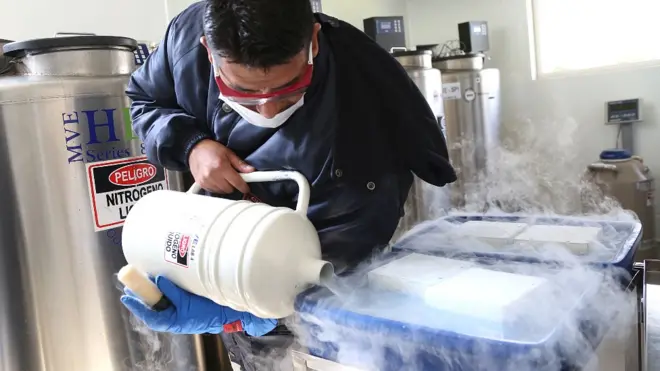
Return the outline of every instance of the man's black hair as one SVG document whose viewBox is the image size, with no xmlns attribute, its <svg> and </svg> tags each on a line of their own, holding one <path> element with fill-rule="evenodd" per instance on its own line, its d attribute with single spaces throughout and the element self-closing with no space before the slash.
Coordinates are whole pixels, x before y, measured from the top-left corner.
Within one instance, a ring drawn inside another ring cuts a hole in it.
<svg viewBox="0 0 660 371">
<path fill-rule="evenodd" d="M 266 69 L 289 62 L 294 56 L 309 46 L 314 26 L 314 20 L 310 0 L 207 0 L 204 16 L 204 32 L 208 43 L 214 53 L 233 62 L 250 67 Z"/>
</svg>

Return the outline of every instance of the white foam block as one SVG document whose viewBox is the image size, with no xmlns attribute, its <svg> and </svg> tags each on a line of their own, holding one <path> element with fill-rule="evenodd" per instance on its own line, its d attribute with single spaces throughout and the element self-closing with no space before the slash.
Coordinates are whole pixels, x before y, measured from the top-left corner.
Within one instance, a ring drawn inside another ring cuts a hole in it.
<svg viewBox="0 0 660 371">
<path fill-rule="evenodd" d="M 469 221 L 458 226 L 452 233 L 458 236 L 462 236 L 471 237 L 483 242 L 494 247 L 502 247 L 513 242 L 513 238 L 521 232 L 527 227 L 527 224 L 521 223 L 495 222 L 489 221 Z"/>
<path fill-rule="evenodd" d="M 530 227 L 514 238 L 516 244 L 529 244 L 540 247 L 549 244 L 559 244 L 564 246 L 575 254 L 583 255 L 588 253 L 591 245 L 598 241 L 602 232 L 602 228 L 598 227 L 578 226 L 540 225 L 535 225 Z"/>
<path fill-rule="evenodd" d="M 383 290 L 396 292 L 423 298 L 425 293 L 428 288 L 470 267 L 474 266 L 474 263 L 459 260 L 455 260 L 421 254 L 413 253 L 401 258 L 390 262 L 367 273 L 368 280 L 370 287 Z"/>
<path fill-rule="evenodd" d="M 535 305 L 542 305 L 543 299 L 548 297 L 551 284 L 544 278 L 495 271 L 478 268 L 471 268 L 451 277 L 427 289 L 424 298 L 425 303 L 431 307 L 444 311 L 499 326 L 501 331 L 518 316 L 533 311 Z"/>
</svg>

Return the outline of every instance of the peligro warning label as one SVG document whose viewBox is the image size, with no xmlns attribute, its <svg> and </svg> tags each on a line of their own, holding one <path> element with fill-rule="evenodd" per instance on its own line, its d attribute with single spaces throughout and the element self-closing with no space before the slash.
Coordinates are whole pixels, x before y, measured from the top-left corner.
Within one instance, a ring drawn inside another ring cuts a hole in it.
<svg viewBox="0 0 660 371">
<path fill-rule="evenodd" d="M 199 237 L 196 235 L 191 235 L 179 232 L 173 232 L 168 232 L 164 252 L 164 257 L 166 261 L 184 268 L 188 268 L 190 263 L 195 260 L 196 247 L 199 241 Z"/>
<path fill-rule="evenodd" d="M 145 157 L 135 157 L 126 159 L 97 162 L 87 164 L 87 176 L 94 221 L 96 231 L 100 231 L 118 227 L 122 225 L 132 207 L 139 199 L 152 192 L 159 190 L 167 189 L 167 175 L 164 169 L 149 163 Z"/>
</svg>

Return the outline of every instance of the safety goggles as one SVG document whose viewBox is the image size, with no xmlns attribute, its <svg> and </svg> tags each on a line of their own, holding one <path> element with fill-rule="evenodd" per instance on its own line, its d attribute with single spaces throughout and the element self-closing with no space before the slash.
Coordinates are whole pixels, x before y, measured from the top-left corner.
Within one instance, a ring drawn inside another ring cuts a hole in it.
<svg viewBox="0 0 660 371">
<path fill-rule="evenodd" d="M 266 93 L 248 93 L 236 90 L 228 86 L 219 75 L 220 68 L 214 63 L 216 71 L 215 75 L 215 79 L 219 89 L 222 99 L 234 102 L 246 106 L 251 106 L 262 105 L 269 102 L 285 100 L 292 97 L 297 96 L 305 92 L 311 83 L 313 74 L 313 57 L 312 48 L 310 44 L 308 61 L 306 68 L 302 75 L 291 85 L 278 90 Z"/>
</svg>

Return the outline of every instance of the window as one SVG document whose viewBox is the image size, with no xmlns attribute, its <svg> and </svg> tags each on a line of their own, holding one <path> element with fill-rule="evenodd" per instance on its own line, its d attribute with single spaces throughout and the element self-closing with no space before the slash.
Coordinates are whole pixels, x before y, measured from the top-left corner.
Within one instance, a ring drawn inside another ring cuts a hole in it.
<svg viewBox="0 0 660 371">
<path fill-rule="evenodd" d="M 536 54 L 537 70 L 539 75 L 615 66 L 624 64 L 655 61 L 660 60 L 660 43 L 658 39 L 658 26 L 657 17 L 660 12 L 660 0 L 531 0 Z"/>
</svg>

